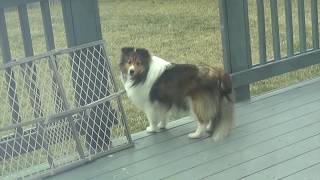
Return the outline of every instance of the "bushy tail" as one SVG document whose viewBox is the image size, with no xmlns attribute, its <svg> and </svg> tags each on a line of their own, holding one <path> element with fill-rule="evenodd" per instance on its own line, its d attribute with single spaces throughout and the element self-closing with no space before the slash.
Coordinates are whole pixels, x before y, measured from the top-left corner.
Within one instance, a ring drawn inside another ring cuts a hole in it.
<svg viewBox="0 0 320 180">
<path fill-rule="evenodd" d="M 211 122 L 208 128 L 208 133 L 212 136 L 215 141 L 222 139 L 228 135 L 231 130 L 233 126 L 233 119 L 234 109 L 233 105 L 234 100 L 233 93 L 232 82 L 230 76 L 222 70 L 218 71 L 218 87 L 220 95 L 220 99 L 218 104 L 217 104 L 215 116 L 211 119 Z"/>
<path fill-rule="evenodd" d="M 218 112 L 219 115 L 213 119 L 212 118 L 211 127 L 211 135 L 212 135 L 214 140 L 217 141 L 222 139 L 227 136 L 230 132 L 233 126 L 234 112 L 233 102 L 228 100 L 225 98 L 221 103 L 221 108 L 220 112 Z"/>
</svg>

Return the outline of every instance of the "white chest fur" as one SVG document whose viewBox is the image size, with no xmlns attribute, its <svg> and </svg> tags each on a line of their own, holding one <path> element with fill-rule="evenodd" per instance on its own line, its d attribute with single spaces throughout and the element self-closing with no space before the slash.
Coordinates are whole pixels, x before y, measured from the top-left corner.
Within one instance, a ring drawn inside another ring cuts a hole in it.
<svg viewBox="0 0 320 180">
<path fill-rule="evenodd" d="M 154 56 L 153 56 L 151 60 L 148 74 L 145 82 L 141 84 L 135 85 L 137 86 L 132 86 L 133 80 L 132 82 L 129 78 L 127 81 L 123 82 L 128 96 L 136 106 L 142 110 L 143 110 L 150 106 L 149 94 L 153 84 L 162 73 L 165 69 L 170 63 L 158 57 Z"/>
</svg>

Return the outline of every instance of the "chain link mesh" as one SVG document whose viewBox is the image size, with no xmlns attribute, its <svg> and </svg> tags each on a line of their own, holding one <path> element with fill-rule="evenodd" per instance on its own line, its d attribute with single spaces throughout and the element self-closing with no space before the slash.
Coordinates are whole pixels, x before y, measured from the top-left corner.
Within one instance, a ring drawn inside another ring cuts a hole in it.
<svg viewBox="0 0 320 180">
<path fill-rule="evenodd" d="M 102 41 L 98 41 L 78 47 L 49 52 L 43 55 L 23 59 L 0 67 L 0 166 L 0 177 L 9 179 L 23 177 L 37 177 L 54 172 L 63 170 L 76 162 L 85 161 L 96 157 L 101 154 L 106 154 L 124 148 L 130 147 L 132 144 L 121 102 L 121 94 L 116 88 L 114 80 Z"/>
</svg>

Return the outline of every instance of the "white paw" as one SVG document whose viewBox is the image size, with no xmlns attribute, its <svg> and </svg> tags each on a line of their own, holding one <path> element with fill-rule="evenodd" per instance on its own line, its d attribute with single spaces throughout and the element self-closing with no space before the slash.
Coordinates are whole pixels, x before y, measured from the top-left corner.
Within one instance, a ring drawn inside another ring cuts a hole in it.
<svg viewBox="0 0 320 180">
<path fill-rule="evenodd" d="M 150 133 L 159 132 L 161 131 L 157 128 L 155 127 L 151 127 L 149 125 L 146 129 L 147 132 Z"/>
<path fill-rule="evenodd" d="M 203 137 L 202 136 L 202 134 L 195 132 L 196 133 L 192 133 L 188 134 L 188 137 L 194 139 Z"/>
<path fill-rule="evenodd" d="M 158 128 L 161 129 L 166 129 L 166 123 L 165 122 L 161 122 L 158 124 Z"/>
</svg>

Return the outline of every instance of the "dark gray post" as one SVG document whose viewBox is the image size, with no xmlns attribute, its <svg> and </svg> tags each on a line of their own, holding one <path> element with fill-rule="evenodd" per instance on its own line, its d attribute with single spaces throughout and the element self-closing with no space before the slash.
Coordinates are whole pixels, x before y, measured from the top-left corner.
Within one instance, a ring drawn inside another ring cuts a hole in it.
<svg viewBox="0 0 320 180">
<path fill-rule="evenodd" d="M 73 46 L 82 44 L 102 39 L 100 20 L 99 13 L 98 4 L 97 0 L 63 0 L 62 3 L 63 12 L 66 31 L 67 40 L 68 46 L 72 47 Z"/>
<path fill-rule="evenodd" d="M 251 57 L 250 42 L 250 38 L 248 20 L 248 8 L 246 0 L 219 0 L 220 9 L 219 7 L 220 12 L 222 39 L 224 54 L 224 67 L 229 73 L 233 73 L 248 69 L 252 64 Z M 250 98 L 250 92 L 249 85 L 244 85 L 235 88 L 236 94 L 236 100 L 241 101 L 246 100 Z"/>
<path fill-rule="evenodd" d="M 64 0 L 62 3 L 65 26 L 68 46 L 70 47 L 102 39 L 98 5 L 97 0 Z M 102 66 L 103 62 L 88 62 L 82 58 L 74 58 L 72 64 L 73 70 L 72 75 L 75 92 L 76 103 L 80 106 L 91 103 L 93 101 L 104 97 L 108 95 L 106 85 L 108 81 L 107 75 L 96 77 L 94 77 L 99 79 L 90 81 L 87 75 L 97 71 L 103 72 L 102 69 L 107 68 Z M 85 133 L 87 144 L 91 146 L 94 150 L 100 151 L 104 143 L 110 145 L 110 129 L 112 125 L 113 118 L 106 116 L 110 103 L 106 101 L 106 103 L 93 108 L 88 116 L 83 116 L 84 121 L 81 125 L 77 124 L 81 134 Z M 75 52 L 76 57 L 82 57 Z M 95 58 L 87 58 L 91 60 Z M 94 68 L 91 64 L 95 64 Z M 98 57 L 98 55 L 92 55 Z M 91 66 L 93 68 L 87 68 Z"/>
</svg>

